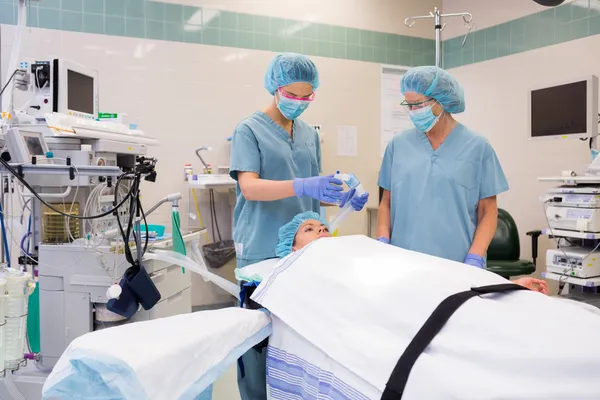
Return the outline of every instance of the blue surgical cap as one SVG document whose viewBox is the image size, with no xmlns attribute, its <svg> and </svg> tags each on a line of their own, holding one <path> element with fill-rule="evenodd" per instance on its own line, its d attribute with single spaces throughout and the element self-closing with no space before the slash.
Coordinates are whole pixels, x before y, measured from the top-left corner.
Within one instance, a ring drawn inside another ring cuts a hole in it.
<svg viewBox="0 0 600 400">
<path fill-rule="evenodd" d="M 276 249 L 276 257 L 282 258 L 291 253 L 296 233 L 304 222 L 310 220 L 316 220 L 321 222 L 326 225 L 327 224 L 321 220 L 320 214 L 310 211 L 298 214 L 289 222 L 280 228 L 278 234 L 278 243 Z"/>
<path fill-rule="evenodd" d="M 465 110 L 465 103 L 463 90 L 453 76 L 444 70 L 434 66 L 423 66 L 410 69 L 402 78 L 401 83 L 401 93 L 411 92 L 418 93 L 432 98 L 438 101 L 442 106 L 446 112 L 453 114 L 460 113 Z"/>
<path fill-rule="evenodd" d="M 264 83 L 264 87 L 272 96 L 278 88 L 297 82 L 305 82 L 313 85 L 313 90 L 317 89 L 320 83 L 317 69 L 314 63 L 306 56 L 294 53 L 284 53 L 276 56 L 269 65 L 265 74 Z"/>
</svg>

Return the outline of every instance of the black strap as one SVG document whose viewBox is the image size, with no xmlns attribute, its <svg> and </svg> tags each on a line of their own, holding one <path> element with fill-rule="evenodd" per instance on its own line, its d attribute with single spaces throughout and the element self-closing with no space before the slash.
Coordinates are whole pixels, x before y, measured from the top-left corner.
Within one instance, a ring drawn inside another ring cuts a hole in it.
<svg viewBox="0 0 600 400">
<path fill-rule="evenodd" d="M 429 345 L 434 338 L 441 330 L 457 309 L 468 300 L 473 297 L 486 294 L 512 292 L 510 291 L 527 290 L 527 288 L 519 285 L 509 283 L 472 288 L 471 290 L 454 294 L 442 301 L 423 325 L 406 349 L 400 358 L 390 377 L 382 396 L 381 400 L 399 400 L 401 399 L 411 371 L 418 358 Z"/>
<path fill-rule="evenodd" d="M 243 281 L 241 282 L 240 299 L 240 306 L 248 309 L 255 310 L 259 310 L 264 308 L 259 304 L 254 301 L 250 298 L 258 286 L 258 282 L 253 285 L 246 285 L 250 282 Z M 253 351 L 262 352 L 264 348 L 268 347 L 268 337 L 262 341 L 254 346 L 249 351 Z M 238 360 L 238 364 L 240 377 L 242 380 L 245 376 L 245 369 L 241 356 Z"/>
</svg>

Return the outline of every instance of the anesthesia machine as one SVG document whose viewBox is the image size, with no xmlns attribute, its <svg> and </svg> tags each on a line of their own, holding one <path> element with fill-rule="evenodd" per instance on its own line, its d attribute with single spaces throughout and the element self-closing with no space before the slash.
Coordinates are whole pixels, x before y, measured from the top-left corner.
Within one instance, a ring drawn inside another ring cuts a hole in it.
<svg viewBox="0 0 600 400">
<path fill-rule="evenodd" d="M 150 228 L 145 218 L 161 203 L 171 203 L 173 215 L 178 214 L 179 193 L 169 195 L 145 213 L 140 200 L 140 192 L 157 180 L 156 159 L 148 156 L 149 148 L 160 143 L 123 120 L 107 120 L 99 112 L 99 73 L 66 59 L 44 59 L 33 62 L 17 62 L 21 36 L 26 18 L 27 2 L 19 1 L 19 19 L 13 52 L 2 88 L 0 180 L 3 194 L 0 212 L 2 231 L 2 264 L 0 271 L 0 349 L 0 398 L 40 399 L 44 380 L 72 340 L 91 331 L 129 322 L 152 319 L 191 312 L 191 274 L 179 266 L 156 260 L 142 261 L 148 249 L 172 249 L 184 253 L 201 232 L 183 235 L 177 225 L 172 237 Z M 15 215 L 7 215 L 7 203 L 24 211 L 19 215 L 24 228 L 22 237 L 7 227 Z M 26 104 L 20 110 L 13 106 L 17 98 Z M 20 256 L 10 252 L 17 248 Z"/>
<path fill-rule="evenodd" d="M 600 284 L 600 160 L 597 156 L 596 143 L 598 133 L 598 79 L 595 75 L 582 78 L 565 81 L 531 90 L 529 99 L 531 139 L 578 139 L 588 142 L 592 159 L 585 172 L 563 171 L 559 176 L 538 178 L 542 182 L 554 182 L 561 186 L 550 188 L 543 197 L 545 218 L 548 227 L 542 232 L 555 240 L 556 246 L 546 252 L 546 272 L 542 275 L 547 279 L 558 281 L 562 295 L 598 306 L 600 302 L 597 288 Z M 559 99 L 570 99 L 567 103 Z"/>
</svg>

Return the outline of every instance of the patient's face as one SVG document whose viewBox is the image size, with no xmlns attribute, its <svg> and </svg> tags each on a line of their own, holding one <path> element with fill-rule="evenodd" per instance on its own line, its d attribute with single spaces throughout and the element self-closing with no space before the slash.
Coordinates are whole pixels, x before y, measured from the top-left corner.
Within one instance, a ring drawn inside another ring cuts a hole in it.
<svg viewBox="0 0 600 400">
<path fill-rule="evenodd" d="M 332 237 L 328 229 L 322 222 L 315 220 L 306 220 L 300 227 L 296 234 L 293 246 L 293 250 L 296 251 L 302 248 L 310 243 L 315 240 L 324 237 Z"/>
</svg>

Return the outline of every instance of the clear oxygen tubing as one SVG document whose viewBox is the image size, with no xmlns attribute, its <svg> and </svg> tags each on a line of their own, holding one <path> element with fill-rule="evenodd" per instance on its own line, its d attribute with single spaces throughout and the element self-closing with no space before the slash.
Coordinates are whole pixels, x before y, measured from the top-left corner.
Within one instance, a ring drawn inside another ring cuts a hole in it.
<svg viewBox="0 0 600 400">
<path fill-rule="evenodd" d="M 353 197 L 357 196 L 361 196 L 366 193 L 360 182 L 353 173 L 343 174 L 338 171 L 334 176 L 337 179 L 341 180 L 347 185 L 350 190 L 355 188 L 355 193 Z M 347 218 L 354 210 L 352 207 L 350 202 L 351 198 L 346 201 L 346 203 L 339 213 L 336 215 L 330 225 L 330 230 L 334 236 L 337 236 L 337 232 L 339 228 L 342 224 Z"/>
<path fill-rule="evenodd" d="M 151 253 L 146 253 L 144 256 L 145 259 L 150 259 L 164 261 L 175 265 L 179 265 L 187 269 L 200 275 L 207 280 L 212 282 L 219 287 L 240 300 L 239 289 L 237 285 L 213 273 L 209 272 L 203 262 L 199 263 L 186 256 L 172 251 L 155 250 Z"/>
<path fill-rule="evenodd" d="M 14 400 L 26 400 L 25 398 L 18 389 L 14 382 L 12 378 L 12 373 L 9 371 L 7 371 L 5 376 L 2 380 L 7 391 L 11 396 Z"/>
<path fill-rule="evenodd" d="M 193 260 L 197 262 L 202 268 L 208 272 L 208 270 L 204 262 L 203 258 L 199 249 L 199 241 L 195 241 L 197 242 L 192 243 L 191 247 Z M 209 280 L 205 276 L 201 276 L 204 281 L 208 281 Z"/>
</svg>

